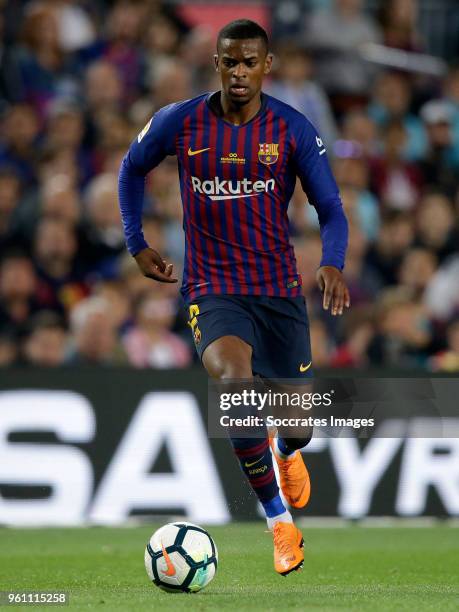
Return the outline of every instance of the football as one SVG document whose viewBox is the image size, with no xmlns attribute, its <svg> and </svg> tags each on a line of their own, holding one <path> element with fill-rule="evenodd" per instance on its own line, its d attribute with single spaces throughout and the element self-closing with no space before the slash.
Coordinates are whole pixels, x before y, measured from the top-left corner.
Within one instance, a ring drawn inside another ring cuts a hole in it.
<svg viewBox="0 0 459 612">
<path fill-rule="evenodd" d="M 214 577 L 217 569 L 218 561 L 218 552 L 214 541 L 206 530 L 194 524 L 185 522 L 177 522 L 164 525 L 153 534 L 146 547 L 145 554 L 145 567 L 149 578 L 158 587 L 169 592 L 198 592 L 208 585 Z"/>
</svg>

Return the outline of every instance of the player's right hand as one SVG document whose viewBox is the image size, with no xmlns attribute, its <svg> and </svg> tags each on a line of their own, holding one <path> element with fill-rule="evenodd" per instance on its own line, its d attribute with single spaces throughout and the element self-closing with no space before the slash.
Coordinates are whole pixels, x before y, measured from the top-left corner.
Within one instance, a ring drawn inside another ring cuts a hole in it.
<svg viewBox="0 0 459 612">
<path fill-rule="evenodd" d="M 153 249 L 147 247 L 135 255 L 135 259 L 139 268 L 144 276 L 155 280 L 159 282 L 172 283 L 176 283 L 179 279 L 172 277 L 173 268 L 173 264 L 167 264 L 165 260 L 163 260 L 159 253 Z"/>
</svg>

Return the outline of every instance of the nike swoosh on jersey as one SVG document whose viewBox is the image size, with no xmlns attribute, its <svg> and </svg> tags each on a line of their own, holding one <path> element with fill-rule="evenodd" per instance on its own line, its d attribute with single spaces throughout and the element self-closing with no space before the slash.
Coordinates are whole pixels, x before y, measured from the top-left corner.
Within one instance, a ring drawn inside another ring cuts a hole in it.
<svg viewBox="0 0 459 612">
<path fill-rule="evenodd" d="M 306 366 L 301 363 L 299 369 L 302 373 L 306 371 L 311 367 L 312 363 L 312 361 L 310 361 Z"/>
<path fill-rule="evenodd" d="M 210 150 L 210 147 L 197 150 L 193 151 L 190 146 L 188 150 L 188 156 L 193 156 L 204 152 Z"/>
</svg>

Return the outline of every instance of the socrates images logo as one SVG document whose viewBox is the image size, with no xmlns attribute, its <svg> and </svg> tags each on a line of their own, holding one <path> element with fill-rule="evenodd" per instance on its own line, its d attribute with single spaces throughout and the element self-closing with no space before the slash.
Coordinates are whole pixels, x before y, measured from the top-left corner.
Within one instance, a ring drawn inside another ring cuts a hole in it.
<svg viewBox="0 0 459 612">
<path fill-rule="evenodd" d="M 275 179 L 251 181 L 246 178 L 239 180 L 229 180 L 218 177 L 214 177 L 214 179 L 201 181 L 198 177 L 192 176 L 191 180 L 193 192 L 209 196 L 212 201 L 234 199 L 242 197 L 250 197 L 263 193 L 274 192 L 275 186 Z"/>
<path fill-rule="evenodd" d="M 259 143 L 259 147 L 258 158 L 260 162 L 266 165 L 270 165 L 275 163 L 278 159 L 279 153 L 279 143 Z"/>
</svg>

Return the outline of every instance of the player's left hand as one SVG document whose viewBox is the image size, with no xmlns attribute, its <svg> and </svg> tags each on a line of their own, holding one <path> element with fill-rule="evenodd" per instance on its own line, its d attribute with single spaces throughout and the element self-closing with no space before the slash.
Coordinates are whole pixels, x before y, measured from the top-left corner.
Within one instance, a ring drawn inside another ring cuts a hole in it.
<svg viewBox="0 0 459 612">
<path fill-rule="evenodd" d="M 350 294 L 340 270 L 332 266 L 321 266 L 317 272 L 316 277 L 319 287 L 323 294 L 323 309 L 328 310 L 331 303 L 331 314 L 335 316 L 343 314 L 344 307 L 350 308 Z"/>
</svg>

